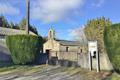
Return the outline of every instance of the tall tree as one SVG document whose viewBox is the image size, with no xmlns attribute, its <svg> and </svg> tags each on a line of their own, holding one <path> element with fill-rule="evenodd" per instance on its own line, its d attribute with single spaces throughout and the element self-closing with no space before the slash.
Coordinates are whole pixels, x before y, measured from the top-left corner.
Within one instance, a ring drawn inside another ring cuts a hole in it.
<svg viewBox="0 0 120 80">
<path fill-rule="evenodd" d="M 20 21 L 19 26 L 19 27 L 21 30 L 25 30 L 26 28 L 26 18 L 24 18 Z M 29 24 L 29 30 L 36 34 L 38 34 L 36 27 Z"/>
<path fill-rule="evenodd" d="M 25 30 L 26 28 L 26 19 L 24 18 L 20 21 L 19 26 L 21 30 Z"/>
<path fill-rule="evenodd" d="M 70 31 L 70 34 L 73 38 L 75 40 L 85 44 L 87 43 L 87 41 L 84 31 L 85 26 L 80 26 L 80 27 L 73 29 Z"/>
<path fill-rule="evenodd" d="M 15 24 L 15 28 L 14 26 L 15 29 L 20 29 L 19 24 Z"/>
<path fill-rule="evenodd" d="M 38 35 L 38 32 L 35 26 L 30 25 L 29 30 Z"/>
<path fill-rule="evenodd" d="M 100 52 L 103 53 L 104 53 L 104 47 L 105 49 L 104 44 L 104 38 L 103 40 L 104 36 L 104 31 L 105 27 L 110 25 L 113 23 L 108 19 L 107 19 L 104 17 L 100 17 L 100 18 L 89 20 L 85 26 L 85 30 L 84 28 L 85 34 L 88 40 L 93 40 L 91 41 L 97 40 L 98 42 L 98 47 Z"/>
<path fill-rule="evenodd" d="M 4 16 L 0 16 L 0 23 L 1 27 L 5 27 L 8 28 L 9 26 L 7 19 L 6 20 Z"/>
<path fill-rule="evenodd" d="M 9 26 L 10 24 L 10 28 L 14 29 L 15 26 L 13 22 L 10 22 Z"/>
</svg>

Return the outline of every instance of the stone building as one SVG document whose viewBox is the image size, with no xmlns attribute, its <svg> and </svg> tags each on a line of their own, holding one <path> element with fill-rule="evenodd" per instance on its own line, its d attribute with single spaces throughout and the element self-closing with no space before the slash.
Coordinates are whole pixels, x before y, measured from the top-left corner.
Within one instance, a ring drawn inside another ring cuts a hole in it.
<svg viewBox="0 0 120 80">
<path fill-rule="evenodd" d="M 52 29 L 50 29 L 48 33 L 48 38 L 47 42 L 44 43 L 44 53 L 48 53 L 50 58 L 53 58 L 54 57 L 60 60 L 66 60 L 73 61 L 77 62 L 78 66 L 79 66 L 83 68 L 87 68 L 88 70 L 89 66 L 89 56 L 88 49 L 88 45 L 84 44 L 80 44 L 80 42 L 74 41 L 60 40 L 55 38 L 55 31 Z M 102 54 L 100 53 L 98 57 L 99 57 L 99 66 L 100 70 L 111 70 L 113 69 L 108 57 L 107 54 Z M 92 68 L 95 69 L 96 69 L 96 61 L 97 61 L 96 57 L 91 57 L 92 59 Z"/>
<path fill-rule="evenodd" d="M 68 59 L 71 60 L 69 59 L 75 60 L 77 57 L 77 53 L 78 53 L 83 50 L 81 49 L 80 45 L 80 42 L 76 41 L 72 41 L 64 40 L 56 39 L 55 36 L 55 31 L 52 29 L 50 29 L 48 33 L 48 38 L 47 42 L 45 42 L 43 47 L 45 48 L 43 48 L 44 50 L 43 49 L 44 53 L 48 53 L 50 57 L 57 57 L 59 59 Z"/>
</svg>

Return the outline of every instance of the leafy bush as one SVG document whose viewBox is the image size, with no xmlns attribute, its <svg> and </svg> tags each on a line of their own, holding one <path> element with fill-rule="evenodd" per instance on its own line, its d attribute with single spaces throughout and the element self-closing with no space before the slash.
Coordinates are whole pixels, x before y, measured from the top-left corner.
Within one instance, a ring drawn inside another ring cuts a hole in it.
<svg viewBox="0 0 120 80">
<path fill-rule="evenodd" d="M 114 24 L 114 25 L 106 27 L 104 35 L 105 47 L 106 45 L 107 52 L 111 62 L 112 62 L 113 66 L 116 71 L 120 72 L 120 24 Z"/>
<path fill-rule="evenodd" d="M 35 36 L 31 35 L 13 35 L 11 36 L 7 36 L 6 38 L 6 42 L 9 49 L 11 53 L 12 61 L 13 59 L 14 64 L 23 64 L 30 63 L 34 61 L 36 56 L 40 51 L 41 48 L 42 50 L 42 37 Z"/>
<path fill-rule="evenodd" d="M 110 26 L 112 23 L 110 20 L 104 17 L 101 17 L 99 18 L 89 20 L 85 26 L 85 29 L 84 29 L 86 37 L 88 41 L 91 40 L 89 41 L 93 40 L 91 41 L 97 40 L 98 42 L 98 48 L 100 53 L 105 53 L 104 47 L 105 49 L 104 42 L 104 30 L 106 26 Z"/>
</svg>

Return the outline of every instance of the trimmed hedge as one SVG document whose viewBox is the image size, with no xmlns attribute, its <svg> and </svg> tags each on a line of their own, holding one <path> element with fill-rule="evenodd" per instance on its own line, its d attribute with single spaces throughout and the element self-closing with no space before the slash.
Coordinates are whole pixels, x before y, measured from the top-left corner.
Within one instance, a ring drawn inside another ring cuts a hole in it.
<svg viewBox="0 0 120 80">
<path fill-rule="evenodd" d="M 109 58 L 113 65 L 114 69 L 118 72 L 120 72 L 120 24 L 116 24 L 106 27 L 104 35 L 104 39 L 106 48 Z"/>
<path fill-rule="evenodd" d="M 9 49 L 11 53 L 12 61 L 13 59 L 14 64 L 23 64 L 32 63 L 35 59 L 36 55 L 39 54 L 40 50 L 41 48 L 42 50 L 42 44 L 43 40 L 42 37 L 40 37 L 32 35 L 14 35 L 10 36 L 7 36 L 6 38 L 6 42 Z"/>
</svg>

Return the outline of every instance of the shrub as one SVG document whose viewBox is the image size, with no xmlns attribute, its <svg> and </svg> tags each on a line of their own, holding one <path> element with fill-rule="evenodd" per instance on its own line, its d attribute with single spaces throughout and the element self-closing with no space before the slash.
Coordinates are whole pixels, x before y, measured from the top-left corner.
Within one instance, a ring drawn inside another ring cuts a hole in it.
<svg viewBox="0 0 120 80">
<path fill-rule="evenodd" d="M 88 41 L 92 41 L 97 40 L 98 41 L 98 45 L 99 53 L 105 53 L 104 47 L 105 49 L 104 42 L 104 31 L 105 27 L 111 25 L 112 23 L 110 20 L 104 17 L 102 17 L 98 18 L 89 20 L 85 26 L 84 32 L 85 32 L 86 37 Z"/>
<path fill-rule="evenodd" d="M 109 58 L 113 65 L 114 69 L 118 72 L 120 72 L 120 24 L 114 24 L 114 25 L 106 27 L 104 35 L 104 39 L 106 48 Z"/>
<path fill-rule="evenodd" d="M 13 35 L 11 36 L 7 36 L 6 38 L 6 42 L 9 49 L 11 53 L 12 61 L 13 59 L 14 64 L 23 64 L 30 63 L 34 61 L 36 56 L 40 51 L 41 48 L 42 50 L 42 37 L 35 36 L 31 35 Z"/>
</svg>

